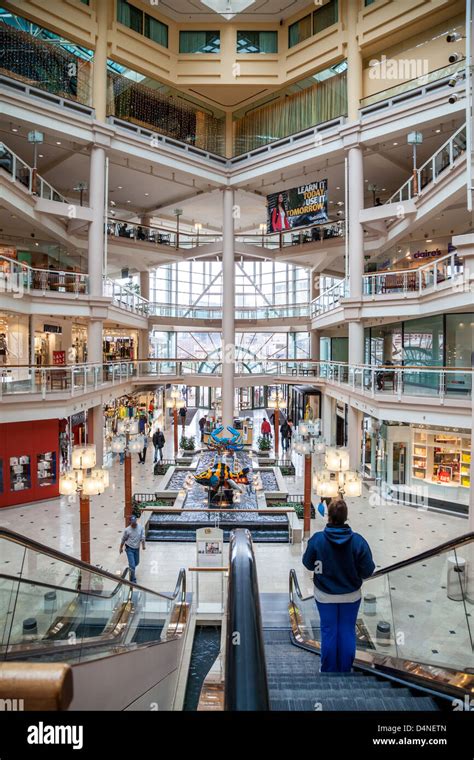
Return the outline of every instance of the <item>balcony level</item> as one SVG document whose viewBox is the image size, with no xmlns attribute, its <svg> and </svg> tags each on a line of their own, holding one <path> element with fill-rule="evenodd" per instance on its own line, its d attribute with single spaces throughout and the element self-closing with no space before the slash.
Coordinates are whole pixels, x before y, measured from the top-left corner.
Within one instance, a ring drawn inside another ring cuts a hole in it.
<svg viewBox="0 0 474 760">
<path fill-rule="evenodd" d="M 309 384 L 320 388 L 333 397 L 344 400 L 352 406 L 380 419 L 420 422 L 441 425 L 465 425 L 466 416 L 471 414 L 473 368 L 459 368 L 353 365 L 335 362 L 312 362 L 290 359 L 255 359 L 247 362 L 236 361 L 235 387 L 275 384 Z M 192 386 L 218 387 L 222 381 L 222 365 L 219 360 L 209 361 L 204 357 L 191 360 L 179 359 L 152 359 L 144 361 L 77 365 L 62 367 L 7 367 L 1 378 L 0 387 L 0 408 L 6 421 L 31 418 L 36 419 L 48 418 L 58 408 L 84 409 L 103 403 L 100 399 L 117 397 L 137 387 L 153 388 L 165 384 L 185 384 Z"/>
</svg>

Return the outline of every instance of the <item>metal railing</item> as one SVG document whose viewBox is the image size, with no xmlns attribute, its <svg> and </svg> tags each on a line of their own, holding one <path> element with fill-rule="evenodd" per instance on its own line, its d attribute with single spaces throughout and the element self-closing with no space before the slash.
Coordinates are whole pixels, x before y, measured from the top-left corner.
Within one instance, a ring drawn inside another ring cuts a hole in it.
<svg viewBox="0 0 474 760">
<path fill-rule="evenodd" d="M 454 72 L 458 71 L 460 67 L 460 63 L 454 63 L 425 74 L 418 76 L 400 84 L 385 89 L 364 98 L 360 102 L 360 112 L 362 116 L 398 105 L 402 105 L 414 98 L 426 95 L 441 88 L 447 87 L 448 82 Z"/>
<path fill-rule="evenodd" d="M 311 318 L 314 318 L 335 308 L 338 306 L 342 298 L 348 296 L 348 283 L 346 279 L 343 279 L 323 292 L 311 302 Z"/>
<path fill-rule="evenodd" d="M 68 203 L 67 199 L 59 193 L 34 169 L 21 159 L 3 143 L 0 143 L 0 168 L 7 172 L 11 176 L 12 180 L 21 184 L 31 193 L 41 198 L 66 203 Z"/>
<path fill-rule="evenodd" d="M 31 291 L 72 293 L 76 295 L 89 293 L 89 275 L 70 271 L 63 271 L 55 269 L 45 269 L 35 268 L 25 263 L 16 261 L 4 256 L 0 256 L 0 292 L 12 293 L 14 297 L 20 297 L 25 293 L 31 293 Z"/>
<path fill-rule="evenodd" d="M 453 165 L 458 158 L 466 152 L 466 125 L 464 124 L 419 168 L 414 173 L 385 203 L 401 203 L 399 202 L 410 200 L 418 195 L 430 184 L 437 181 L 440 176 L 448 167 Z"/>
<path fill-rule="evenodd" d="M 276 249 L 312 243 L 317 243 L 333 239 L 339 239 L 343 237 L 345 233 L 345 222 L 343 220 L 309 225 L 303 227 L 268 233 L 264 232 L 257 234 L 236 233 L 235 238 L 237 243 L 238 242 L 263 248 Z"/>
<path fill-rule="evenodd" d="M 444 282 L 455 282 L 458 277 L 463 275 L 464 263 L 454 252 L 454 251 L 416 269 L 367 274 L 363 276 L 363 295 L 370 296 L 383 295 L 389 293 L 403 293 L 416 292 L 420 293 L 428 289 L 435 289 Z"/>
<path fill-rule="evenodd" d="M 174 248 L 188 249 L 202 246 L 222 241 L 222 233 L 204 233 L 200 231 L 188 232 L 176 229 L 172 229 L 156 226 L 134 223 L 109 217 L 107 224 L 107 232 L 108 236 L 158 245 L 170 246 Z"/>
<path fill-rule="evenodd" d="M 150 312 L 150 305 L 149 301 L 136 292 L 121 285 L 117 282 L 108 278 L 104 278 L 103 295 L 112 299 L 113 304 L 123 310 L 147 317 Z"/>
<path fill-rule="evenodd" d="M 235 320 L 279 319 L 280 318 L 309 317 L 309 306 L 306 304 L 284 304 L 280 305 L 273 305 L 253 307 L 236 307 L 235 312 Z M 155 303 L 149 303 L 149 314 L 158 317 L 179 319 L 184 318 L 193 319 L 216 320 L 220 321 L 222 318 L 222 307 L 218 306 L 185 306 Z"/>
<path fill-rule="evenodd" d="M 320 361 L 316 362 L 304 359 L 287 359 L 252 358 L 244 360 L 238 358 L 235 364 L 235 372 L 238 377 L 258 376 L 271 378 L 280 382 L 315 381 L 341 386 L 348 390 L 371 398 L 388 396 L 400 401 L 408 396 L 418 398 L 432 398 L 471 399 L 473 368 L 429 366 L 348 364 L 343 362 Z M 140 381 L 166 383 L 176 379 L 190 379 L 199 385 L 199 376 L 209 382 L 210 376 L 222 376 L 222 362 L 218 359 L 192 357 L 188 359 L 176 358 L 166 358 L 135 361 L 119 361 L 100 364 L 83 364 L 56 366 L 3 365 L 0 369 L 0 397 L 4 400 L 9 397 L 27 394 L 37 394 L 44 399 L 59 392 L 70 397 L 94 391 L 101 387 Z"/>
</svg>

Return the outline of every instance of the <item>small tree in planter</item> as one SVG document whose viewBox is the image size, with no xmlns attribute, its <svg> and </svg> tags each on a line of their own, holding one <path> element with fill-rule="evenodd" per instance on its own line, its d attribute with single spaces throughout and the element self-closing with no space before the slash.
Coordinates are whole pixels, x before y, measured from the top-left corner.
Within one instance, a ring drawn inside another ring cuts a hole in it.
<svg viewBox="0 0 474 760">
<path fill-rule="evenodd" d="M 261 436 L 257 439 L 257 443 L 259 454 L 260 455 L 265 457 L 269 456 L 271 448 L 271 441 L 267 438 Z"/>
<path fill-rule="evenodd" d="M 182 435 L 180 442 L 180 447 L 182 450 L 184 456 L 192 456 L 195 450 L 195 440 L 194 436 L 188 437 Z"/>
</svg>

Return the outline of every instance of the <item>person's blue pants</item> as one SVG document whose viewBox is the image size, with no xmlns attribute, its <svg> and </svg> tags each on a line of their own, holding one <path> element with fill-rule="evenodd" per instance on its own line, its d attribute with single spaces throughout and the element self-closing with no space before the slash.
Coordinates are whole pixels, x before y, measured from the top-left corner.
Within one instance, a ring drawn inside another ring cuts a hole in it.
<svg viewBox="0 0 474 760">
<path fill-rule="evenodd" d="M 350 603 L 326 603 L 316 602 L 320 617 L 321 625 L 321 672 L 351 672 L 356 649 L 356 622 L 361 600 Z"/>
<path fill-rule="evenodd" d="M 125 548 L 128 560 L 130 573 L 130 581 L 134 583 L 136 582 L 136 577 L 135 570 L 139 563 L 139 557 L 140 555 L 139 548 L 132 548 L 125 545 Z"/>
</svg>

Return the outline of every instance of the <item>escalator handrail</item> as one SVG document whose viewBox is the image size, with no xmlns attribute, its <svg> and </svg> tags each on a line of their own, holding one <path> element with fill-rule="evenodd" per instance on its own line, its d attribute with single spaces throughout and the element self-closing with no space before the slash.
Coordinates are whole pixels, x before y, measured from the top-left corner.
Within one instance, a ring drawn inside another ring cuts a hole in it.
<svg viewBox="0 0 474 760">
<path fill-rule="evenodd" d="M 250 532 L 246 529 L 236 529 L 231 534 L 229 545 L 229 577 L 228 586 L 224 700 L 224 711 L 268 711 L 270 707 L 265 658 L 265 653 L 256 564 Z M 235 642 L 235 636 L 238 632 L 240 641 Z"/>
<path fill-rule="evenodd" d="M 432 557 L 451 549 L 457 548 L 474 541 L 474 532 L 469 532 L 458 537 L 447 541 L 432 548 L 383 568 L 373 573 L 365 582 L 385 575 L 418 562 Z M 295 569 L 291 569 L 289 574 L 290 590 L 290 599 L 292 600 L 293 588 L 300 600 L 305 601 L 311 597 L 303 597 L 299 584 Z"/>
<path fill-rule="evenodd" d="M 67 564 L 72 565 L 90 573 L 112 580 L 117 584 L 117 576 L 110 572 L 96 567 L 76 558 L 69 556 L 64 553 L 46 546 L 36 541 L 8 529 L 2 527 L 0 530 L 0 537 L 21 545 L 28 549 L 33 549 L 44 555 L 57 559 Z M 185 569 L 181 568 L 179 572 L 177 585 L 173 594 L 167 594 L 163 592 L 159 592 L 129 581 L 124 578 L 119 581 L 119 585 L 126 585 L 132 590 L 138 590 L 167 600 L 174 601 L 180 593 L 179 589 L 180 583 L 185 585 Z M 21 576 L 18 576 L 17 581 L 22 581 Z"/>
<path fill-rule="evenodd" d="M 17 583 L 23 583 L 57 591 L 69 592 L 73 594 L 83 594 L 89 596 L 93 596 L 104 600 L 111 599 L 115 596 L 122 586 L 122 582 L 128 572 L 128 567 L 123 572 L 119 577 L 120 578 L 114 590 L 108 594 L 101 593 L 91 590 L 84 590 L 80 588 L 55 585 L 41 580 L 36 580 L 14 576 L 4 573 L 0 573 L 0 579 L 8 580 Z"/>
</svg>

